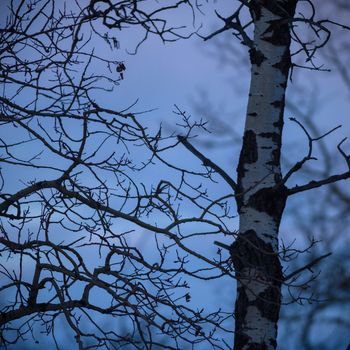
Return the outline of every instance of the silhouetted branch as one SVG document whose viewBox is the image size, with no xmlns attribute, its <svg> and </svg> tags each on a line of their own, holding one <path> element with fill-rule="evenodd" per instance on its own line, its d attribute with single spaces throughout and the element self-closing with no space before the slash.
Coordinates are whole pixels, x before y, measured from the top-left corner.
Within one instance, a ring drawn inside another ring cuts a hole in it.
<svg viewBox="0 0 350 350">
<path fill-rule="evenodd" d="M 284 277 L 284 281 L 287 281 L 293 277 L 297 275 L 303 271 L 307 269 L 309 269 L 309 270 L 315 265 L 332 254 L 331 252 L 326 254 L 325 254 L 313 260 L 307 264 L 300 268 L 285 276 Z"/>
<path fill-rule="evenodd" d="M 193 154 L 201 160 L 204 166 L 212 168 L 215 171 L 229 184 L 231 188 L 235 191 L 237 190 L 237 186 L 236 184 L 228 174 L 221 168 L 200 152 L 192 145 L 190 143 L 186 138 L 182 136 L 178 136 L 178 140 Z"/>
</svg>

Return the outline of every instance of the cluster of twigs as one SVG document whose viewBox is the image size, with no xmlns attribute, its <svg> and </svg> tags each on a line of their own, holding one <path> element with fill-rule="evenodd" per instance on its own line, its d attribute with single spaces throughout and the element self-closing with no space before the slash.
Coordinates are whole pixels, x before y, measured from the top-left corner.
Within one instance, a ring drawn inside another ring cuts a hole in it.
<svg viewBox="0 0 350 350">
<path fill-rule="evenodd" d="M 68 324 L 80 348 L 99 347 L 112 348 L 127 344 L 136 348 L 166 347 L 170 349 L 203 342 L 222 348 L 214 332 L 219 329 L 226 331 L 224 321 L 232 315 L 222 311 L 208 312 L 192 305 L 189 284 L 194 278 L 208 280 L 232 274 L 228 262 L 219 256 L 208 256 L 195 248 L 197 236 L 230 232 L 225 223 L 229 209 L 226 203 L 230 196 L 212 200 L 201 183 L 214 177 L 213 169 L 187 170 L 180 165 L 170 161 L 173 150 L 180 142 L 174 135 L 164 137 L 160 128 L 142 122 L 142 116 L 132 112 L 132 106 L 119 110 L 100 101 L 120 83 L 120 62 L 95 54 L 99 39 L 117 47 L 117 39 L 99 32 L 100 20 L 108 28 L 122 29 L 134 25 L 144 29 L 146 36 L 154 33 L 162 37 L 176 33 L 157 15 L 188 2 L 183 0 L 169 7 L 145 12 L 138 1 L 122 1 L 115 5 L 108 1 L 93 1 L 84 9 L 76 2 L 74 10 L 54 1 L 23 1 L 16 5 L 12 3 L 6 25 L 1 31 L 1 80 L 2 86 L 0 121 L 2 130 L 1 143 L 1 204 L 1 299 L 7 301 L 2 306 L 0 318 L 2 346 L 14 344 L 31 336 L 39 341 L 35 325 L 48 334 L 52 334 L 58 346 L 62 346 L 57 336 L 59 324 L 63 319 Z M 192 122 L 184 113 L 177 110 L 184 128 L 183 135 L 190 138 L 196 128 L 204 127 L 204 123 Z M 147 178 L 156 168 L 158 174 L 150 184 Z M 104 315 L 114 320 L 102 326 Z M 174 175 L 167 176 L 169 167 Z"/>
</svg>

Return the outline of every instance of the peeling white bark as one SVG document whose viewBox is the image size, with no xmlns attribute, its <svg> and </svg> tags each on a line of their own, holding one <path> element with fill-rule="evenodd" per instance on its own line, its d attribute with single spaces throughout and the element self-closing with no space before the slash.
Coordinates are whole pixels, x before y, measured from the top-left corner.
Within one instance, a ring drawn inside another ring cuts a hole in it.
<svg viewBox="0 0 350 350">
<path fill-rule="evenodd" d="M 246 232 L 254 227 L 254 231 L 258 233 L 259 238 L 261 238 L 264 242 L 272 245 L 274 251 L 277 252 L 278 250 L 278 225 L 273 218 L 267 214 L 263 212 L 257 211 L 256 209 L 249 207 L 243 207 L 240 214 L 240 224 L 239 226 L 240 232 Z"/>
<path fill-rule="evenodd" d="M 258 160 L 254 163 L 245 165 L 246 173 L 242 180 L 242 187 L 245 189 L 252 188 L 248 194 L 250 195 L 265 187 L 271 187 L 275 185 L 274 174 L 281 172 L 279 164 L 275 166 L 270 165 L 272 158 L 272 154 L 278 147 L 271 138 L 263 137 L 260 134 L 276 133 L 280 135 L 281 131 L 279 127 L 274 125 L 279 125 L 281 108 L 272 104 L 276 101 L 284 100 L 285 91 L 285 87 L 287 83 L 287 78 L 279 69 L 273 66 L 282 61 L 286 49 L 285 46 L 277 46 L 263 39 L 268 35 L 264 34 L 268 29 L 271 21 L 280 19 L 280 17 L 263 7 L 261 11 L 261 18 L 255 24 L 254 43 L 257 51 L 263 54 L 265 59 L 260 65 L 256 64 L 252 64 L 251 77 L 251 81 L 246 120 L 245 131 L 252 130 L 256 136 L 258 155 Z"/>
<path fill-rule="evenodd" d="M 262 339 L 267 345 L 270 339 L 274 339 L 277 337 L 277 333 L 274 322 L 271 321 L 266 318 L 262 317 L 260 312 L 257 307 L 253 306 L 249 306 L 248 309 L 246 319 L 247 317 L 246 331 L 250 333 L 251 338 L 251 342 L 260 344 Z M 249 344 L 242 349 L 244 350 L 249 349 Z"/>
</svg>

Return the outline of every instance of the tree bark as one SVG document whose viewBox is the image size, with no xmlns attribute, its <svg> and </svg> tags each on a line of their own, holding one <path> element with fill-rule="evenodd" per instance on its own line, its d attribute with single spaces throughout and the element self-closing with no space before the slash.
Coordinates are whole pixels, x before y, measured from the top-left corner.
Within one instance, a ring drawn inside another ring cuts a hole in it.
<svg viewBox="0 0 350 350">
<path fill-rule="evenodd" d="M 297 0 L 279 0 L 273 1 L 255 0 L 250 2 L 252 15 L 254 22 L 254 47 L 250 50 L 251 68 L 251 80 L 244 136 L 237 172 L 238 176 L 237 183 L 240 195 L 236 197 L 240 220 L 238 237 L 231 247 L 231 254 L 237 277 L 237 296 L 235 308 L 235 333 L 234 350 L 259 350 L 275 349 L 277 345 L 277 326 L 281 301 L 282 268 L 278 256 L 278 234 L 281 217 L 286 203 L 287 193 L 285 186 L 281 182 L 280 152 L 286 89 L 291 62 L 290 51 L 290 20 L 294 15 Z"/>
</svg>

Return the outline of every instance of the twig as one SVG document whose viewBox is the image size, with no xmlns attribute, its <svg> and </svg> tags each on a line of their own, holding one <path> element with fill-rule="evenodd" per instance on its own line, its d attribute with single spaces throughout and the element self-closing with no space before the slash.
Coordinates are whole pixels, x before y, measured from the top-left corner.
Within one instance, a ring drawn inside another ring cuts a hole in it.
<svg viewBox="0 0 350 350">
<path fill-rule="evenodd" d="M 223 242 L 214 241 L 214 244 L 222 248 L 230 251 L 230 249 L 231 249 L 229 245 L 222 243 Z"/>
<path fill-rule="evenodd" d="M 322 260 L 333 254 L 330 252 L 326 254 L 321 256 L 320 256 L 304 266 L 298 269 L 284 277 L 283 281 L 285 282 L 286 281 L 298 274 L 306 269 L 311 269 L 312 265 L 313 266 Z"/>
</svg>

